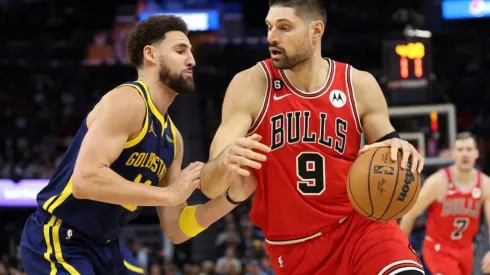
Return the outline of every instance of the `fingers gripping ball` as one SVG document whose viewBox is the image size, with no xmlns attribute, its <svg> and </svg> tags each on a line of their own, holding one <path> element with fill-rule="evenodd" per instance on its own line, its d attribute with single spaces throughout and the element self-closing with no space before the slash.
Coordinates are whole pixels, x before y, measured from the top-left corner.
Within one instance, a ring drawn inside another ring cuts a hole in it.
<svg viewBox="0 0 490 275">
<path fill-rule="evenodd" d="M 347 185 L 347 192 L 351 203 L 359 213 L 369 219 L 379 221 L 379 220 L 386 221 L 395 220 L 401 217 L 409 211 L 414 205 L 418 197 L 421 188 L 420 177 L 418 173 L 413 174 L 410 172 L 411 166 L 411 159 L 408 163 L 406 169 L 401 169 L 400 162 L 403 154 L 399 151 L 397 161 L 392 161 L 389 147 L 380 147 L 371 149 L 360 155 L 350 168 Z"/>
</svg>

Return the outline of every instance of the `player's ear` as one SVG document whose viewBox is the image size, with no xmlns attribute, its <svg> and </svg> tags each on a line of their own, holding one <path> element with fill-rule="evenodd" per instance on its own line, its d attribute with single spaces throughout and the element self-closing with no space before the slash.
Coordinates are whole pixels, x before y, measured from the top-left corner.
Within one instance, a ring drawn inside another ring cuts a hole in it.
<svg viewBox="0 0 490 275">
<path fill-rule="evenodd" d="M 156 51 L 155 47 L 151 45 L 146 45 L 143 50 L 143 55 L 144 59 L 145 59 L 151 62 L 152 63 L 156 63 L 156 59 L 155 55 Z"/>
<path fill-rule="evenodd" d="M 320 20 L 314 20 L 316 21 L 312 21 L 311 26 L 313 30 L 313 38 L 316 40 L 321 39 L 324 33 L 325 27 L 324 23 Z"/>
</svg>

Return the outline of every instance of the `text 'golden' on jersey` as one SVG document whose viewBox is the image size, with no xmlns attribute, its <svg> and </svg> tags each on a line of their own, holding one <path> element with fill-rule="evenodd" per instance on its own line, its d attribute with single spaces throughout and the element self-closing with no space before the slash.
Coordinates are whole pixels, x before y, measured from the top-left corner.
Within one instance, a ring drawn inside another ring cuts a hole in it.
<svg viewBox="0 0 490 275">
<path fill-rule="evenodd" d="M 162 159 L 156 154 L 152 152 L 133 152 L 128 158 L 125 164 L 128 167 L 142 168 L 146 168 L 157 175 L 158 179 L 161 180 L 167 171 L 167 167 L 164 160 Z"/>
<path fill-rule="evenodd" d="M 329 117 L 327 113 L 321 112 L 317 116 L 312 117 L 311 111 L 297 111 L 284 113 L 280 113 L 270 117 L 271 133 L 271 150 L 273 151 L 282 148 L 286 143 L 290 145 L 298 143 L 317 143 L 327 148 L 335 150 L 339 154 L 344 154 L 347 142 L 348 121 L 338 117 Z"/>
</svg>

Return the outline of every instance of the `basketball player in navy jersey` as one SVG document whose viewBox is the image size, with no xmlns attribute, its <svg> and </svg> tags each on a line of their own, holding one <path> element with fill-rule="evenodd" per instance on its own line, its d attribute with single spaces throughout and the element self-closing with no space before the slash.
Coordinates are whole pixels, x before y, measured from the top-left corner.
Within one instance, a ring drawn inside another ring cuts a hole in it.
<svg viewBox="0 0 490 275">
<path fill-rule="evenodd" d="M 256 187 L 244 181 L 233 184 L 229 192 L 203 205 L 188 206 L 185 201 L 199 185 L 202 163 L 196 161 L 182 170 L 183 140 L 166 111 L 177 94 L 188 94 L 194 89 L 192 69 L 195 64 L 187 34 L 187 26 L 180 18 L 172 16 L 156 16 L 139 23 L 127 42 L 128 55 L 138 71 L 139 81 L 125 83 L 109 92 L 97 103 L 84 120 L 49 183 L 37 196 L 38 208 L 26 222 L 21 240 L 21 257 L 27 273 L 31 275 L 66 274 L 81 274 L 85 275 L 102 274 L 127 274 L 118 238 L 123 227 L 140 214 L 142 206 L 156 206 L 162 228 L 167 236 L 175 243 L 180 243 L 196 235 L 236 206 L 233 202 L 246 199 Z"/>
</svg>

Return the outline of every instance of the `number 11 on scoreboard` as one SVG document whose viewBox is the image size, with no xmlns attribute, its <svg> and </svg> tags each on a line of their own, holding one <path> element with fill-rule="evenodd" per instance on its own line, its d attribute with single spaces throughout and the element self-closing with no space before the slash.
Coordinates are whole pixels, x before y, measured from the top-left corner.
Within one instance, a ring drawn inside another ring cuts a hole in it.
<svg viewBox="0 0 490 275">
<path fill-rule="evenodd" d="M 403 79 L 408 79 L 410 75 L 409 70 L 409 60 L 413 60 L 413 73 L 416 78 L 421 78 L 424 72 L 423 69 L 423 60 L 422 60 L 425 55 L 425 48 L 423 44 L 419 42 L 416 43 L 400 44 L 396 46 L 395 50 L 400 59 L 399 63 L 400 67 L 400 77 Z"/>
</svg>

